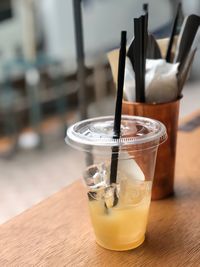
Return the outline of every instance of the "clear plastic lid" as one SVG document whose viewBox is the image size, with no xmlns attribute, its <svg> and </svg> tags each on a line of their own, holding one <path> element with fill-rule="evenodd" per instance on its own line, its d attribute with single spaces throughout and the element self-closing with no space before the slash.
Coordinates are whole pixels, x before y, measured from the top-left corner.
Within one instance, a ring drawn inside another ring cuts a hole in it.
<svg viewBox="0 0 200 267">
<path fill-rule="evenodd" d="M 140 150 L 145 147 L 145 148 L 149 148 L 158 145 L 162 143 L 167 139 L 167 135 L 165 126 L 160 122 L 149 118 L 136 116 L 123 115 L 121 122 L 121 135 L 119 139 L 113 139 L 113 133 L 114 117 L 112 116 L 99 117 L 81 121 L 76 123 L 67 129 L 67 135 L 65 140 L 68 144 L 75 148 L 79 150 L 90 151 L 95 148 L 98 149 L 104 148 L 104 149 L 117 146 L 123 149 L 123 147 L 132 145 L 133 150 Z"/>
</svg>

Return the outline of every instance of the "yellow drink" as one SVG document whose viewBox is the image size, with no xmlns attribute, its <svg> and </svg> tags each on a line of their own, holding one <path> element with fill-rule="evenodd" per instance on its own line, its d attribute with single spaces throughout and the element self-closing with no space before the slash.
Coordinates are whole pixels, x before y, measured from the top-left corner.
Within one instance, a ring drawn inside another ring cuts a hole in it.
<svg viewBox="0 0 200 267">
<path fill-rule="evenodd" d="M 141 182 L 137 182 L 128 184 L 129 188 L 124 191 L 122 190 L 119 196 L 119 201 L 117 205 L 108 209 L 105 205 L 105 201 L 103 198 L 91 200 L 89 202 L 89 207 L 91 218 L 92 223 L 94 228 L 97 243 L 103 247 L 108 249 L 115 250 L 127 250 L 132 249 L 142 244 L 145 238 L 146 227 L 147 223 L 149 207 L 151 195 L 151 182 L 145 181 Z"/>
</svg>

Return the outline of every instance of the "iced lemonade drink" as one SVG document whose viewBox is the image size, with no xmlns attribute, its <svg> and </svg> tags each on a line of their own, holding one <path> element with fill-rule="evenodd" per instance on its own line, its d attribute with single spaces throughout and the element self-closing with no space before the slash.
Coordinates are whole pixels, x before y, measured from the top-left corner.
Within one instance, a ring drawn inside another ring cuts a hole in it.
<svg viewBox="0 0 200 267">
<path fill-rule="evenodd" d="M 83 177 L 88 189 L 88 201 L 91 220 L 96 238 L 97 243 L 101 246 L 108 249 L 119 251 L 133 249 L 144 242 L 151 197 L 151 190 L 157 151 L 159 144 L 166 140 L 166 130 L 163 124 L 157 121 L 146 118 L 129 116 L 123 116 L 121 124 L 121 136 L 119 140 L 113 140 L 113 117 L 101 117 L 80 122 L 68 129 L 67 138 L 67 142 L 72 146 L 82 151 L 87 154 L 87 158 L 86 167 L 83 173 Z M 117 159 L 117 178 L 116 183 L 110 185 L 110 174 L 111 156 L 114 146 L 118 147 L 116 161 Z"/>
<path fill-rule="evenodd" d="M 119 197 L 119 202 L 117 206 L 111 207 L 106 207 L 105 204 L 106 200 L 102 199 L 95 199 L 94 201 L 90 197 L 89 203 L 89 207 L 91 216 L 91 220 L 93 225 L 97 243 L 105 248 L 116 250 L 126 250 L 134 248 L 138 246 L 143 243 L 145 236 L 147 222 L 150 202 L 151 196 L 151 182 L 147 182 L 139 183 L 136 182 L 131 184 L 129 189 L 126 193 L 125 199 Z"/>
</svg>

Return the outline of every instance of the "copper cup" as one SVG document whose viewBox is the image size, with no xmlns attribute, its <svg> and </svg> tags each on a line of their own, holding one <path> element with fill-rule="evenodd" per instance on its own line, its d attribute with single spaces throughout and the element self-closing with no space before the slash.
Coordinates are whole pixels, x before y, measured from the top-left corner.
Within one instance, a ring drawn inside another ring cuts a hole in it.
<svg viewBox="0 0 200 267">
<path fill-rule="evenodd" d="M 142 116 L 147 117 L 161 121 L 167 127 L 168 140 L 159 147 L 155 169 L 155 173 L 152 191 L 152 199 L 156 200 L 165 198 L 174 193 L 174 175 L 175 169 L 176 147 L 177 133 L 180 101 L 181 97 L 175 101 L 165 103 L 157 104 L 139 103 L 133 102 L 123 101 L 122 109 L 122 113 L 130 115 Z"/>
</svg>

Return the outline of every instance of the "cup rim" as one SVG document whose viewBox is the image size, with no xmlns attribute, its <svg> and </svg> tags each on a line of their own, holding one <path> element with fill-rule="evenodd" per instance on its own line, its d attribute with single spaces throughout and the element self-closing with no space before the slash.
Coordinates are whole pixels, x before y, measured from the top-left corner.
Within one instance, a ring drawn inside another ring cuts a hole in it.
<svg viewBox="0 0 200 267">
<path fill-rule="evenodd" d="M 81 121 L 74 124 L 68 128 L 65 140 L 66 143 L 77 150 L 81 150 L 86 152 L 90 152 L 92 148 L 92 150 L 100 150 L 104 151 L 109 150 L 114 147 L 118 147 L 122 151 L 127 149 L 127 147 L 132 147 L 131 151 L 137 151 L 155 147 L 167 140 L 167 133 L 166 128 L 164 124 L 157 120 L 145 117 L 137 116 L 126 115 L 122 115 L 122 127 L 124 126 L 125 131 L 131 129 L 132 126 L 136 125 L 142 128 L 142 132 L 135 127 L 136 135 L 127 135 L 122 133 L 122 136 L 118 139 L 113 139 L 113 134 L 109 131 L 109 135 L 100 133 L 98 131 L 94 126 L 99 123 L 104 122 L 104 123 L 108 122 L 108 127 L 106 124 L 103 129 L 113 129 L 114 116 L 105 116 L 93 118 Z"/>
</svg>

